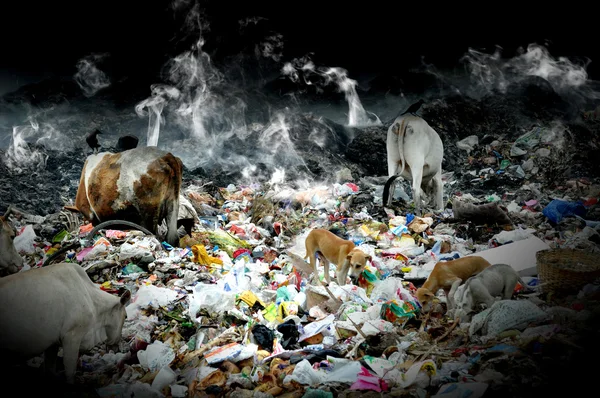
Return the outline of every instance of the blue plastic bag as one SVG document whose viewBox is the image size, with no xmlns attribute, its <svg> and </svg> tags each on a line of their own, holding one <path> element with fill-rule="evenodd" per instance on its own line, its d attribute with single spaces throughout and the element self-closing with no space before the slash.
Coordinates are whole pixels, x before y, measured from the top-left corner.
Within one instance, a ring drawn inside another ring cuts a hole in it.
<svg viewBox="0 0 600 398">
<path fill-rule="evenodd" d="M 553 223 L 558 223 L 565 217 L 577 215 L 577 216 L 584 217 L 586 213 L 586 210 L 581 201 L 577 202 L 570 202 L 554 199 L 543 209 L 542 213 Z"/>
</svg>

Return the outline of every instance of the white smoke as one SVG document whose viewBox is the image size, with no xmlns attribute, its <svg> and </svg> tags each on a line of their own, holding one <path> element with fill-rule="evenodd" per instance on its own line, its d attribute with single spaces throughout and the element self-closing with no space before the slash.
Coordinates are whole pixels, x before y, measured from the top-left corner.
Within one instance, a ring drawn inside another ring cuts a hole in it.
<svg viewBox="0 0 600 398">
<path fill-rule="evenodd" d="M 137 114 L 141 116 L 149 116 L 149 122 L 147 134 L 147 146 L 157 146 L 160 133 L 160 125 L 165 122 L 161 116 L 163 110 L 169 99 L 177 98 L 180 93 L 176 88 L 164 85 L 157 84 L 152 86 L 151 85 L 152 96 L 136 105 L 135 109 Z M 144 111 L 144 108 L 149 108 L 148 112 Z"/>
<path fill-rule="evenodd" d="M 277 62 L 279 62 L 284 54 L 282 53 L 283 47 L 283 36 L 278 33 L 267 37 L 264 42 L 260 43 L 257 47 L 257 53 L 263 57 L 272 59 Z"/>
<path fill-rule="evenodd" d="M 107 56 L 107 54 L 91 54 L 79 60 L 76 66 L 78 71 L 74 74 L 74 78 L 86 97 L 92 97 L 100 90 L 109 87 L 111 83 L 109 79 L 104 72 L 99 69 L 96 64 Z"/>
<path fill-rule="evenodd" d="M 289 77 L 292 81 L 297 82 L 302 78 L 305 85 L 311 85 L 316 84 L 318 89 L 319 79 L 313 79 L 310 77 L 317 77 L 323 79 L 323 85 L 334 83 L 340 92 L 343 92 L 348 103 L 349 108 L 347 125 L 351 127 L 361 127 L 381 125 L 380 119 L 374 114 L 365 110 L 356 91 L 356 81 L 348 77 L 345 69 L 335 67 L 325 68 L 316 68 L 314 64 L 308 56 L 285 63 L 280 72 Z M 374 118 L 368 117 L 370 113 Z"/>
<path fill-rule="evenodd" d="M 260 21 L 265 20 L 266 20 L 266 18 L 258 16 L 254 16 L 256 17 L 246 17 L 248 18 L 237 20 L 240 25 L 240 27 L 244 28 L 252 24 L 257 25 Z"/>
<path fill-rule="evenodd" d="M 497 47 L 493 54 L 489 54 L 470 48 L 462 59 L 465 63 L 475 90 L 483 91 L 483 94 L 496 90 L 505 93 L 509 84 L 527 76 L 538 76 L 548 81 L 555 91 L 562 93 L 576 89 L 580 91 L 588 82 L 588 75 L 586 71 L 586 65 L 578 65 L 564 57 L 555 58 L 551 56 L 547 48 L 537 44 L 530 44 L 525 51 L 521 49 L 521 53 L 511 59 L 502 59 L 502 47 Z"/>
<path fill-rule="evenodd" d="M 136 105 L 136 113 L 149 119 L 147 145 L 156 145 L 177 155 L 191 169 L 199 167 L 229 171 L 239 171 L 249 180 L 259 176 L 268 177 L 270 172 L 263 167 L 267 166 L 274 170 L 273 181 L 278 181 L 283 177 L 277 168 L 283 170 L 287 167 L 305 167 L 303 160 L 296 150 L 290 133 L 291 127 L 283 113 L 275 112 L 265 127 L 257 123 L 247 126 L 246 113 L 247 106 L 245 94 L 229 83 L 224 74 L 214 66 L 209 55 L 203 51 L 204 39 L 201 34 L 194 48 L 175 57 L 166 65 L 166 84 L 152 85 L 152 96 Z M 276 44 L 263 48 L 265 56 L 275 57 Z M 203 19 L 198 16 L 192 18 L 188 16 L 188 20 L 199 25 Z M 175 132 L 183 133 L 183 138 L 179 140 L 171 139 Z M 266 41 L 276 43 L 280 37 L 276 35 Z M 169 139 L 158 140 L 164 131 Z M 201 32 L 204 26 L 198 26 Z"/>
<path fill-rule="evenodd" d="M 278 113 L 266 129 L 263 130 L 259 136 L 258 140 L 260 148 L 264 151 L 263 158 L 270 164 L 277 164 L 281 161 L 286 161 L 287 165 L 296 166 L 305 166 L 304 160 L 296 151 L 290 132 L 291 126 L 286 123 L 286 119 L 283 113 Z"/>
<path fill-rule="evenodd" d="M 13 126 L 12 139 L 6 153 L 5 160 L 6 165 L 11 168 L 14 172 L 19 173 L 27 170 L 33 171 L 45 168 L 48 156 L 40 150 L 30 146 L 33 145 L 39 145 L 51 150 L 59 150 L 64 149 L 65 136 L 48 123 L 38 123 L 34 117 L 28 117 L 28 124 L 19 126 Z"/>
</svg>

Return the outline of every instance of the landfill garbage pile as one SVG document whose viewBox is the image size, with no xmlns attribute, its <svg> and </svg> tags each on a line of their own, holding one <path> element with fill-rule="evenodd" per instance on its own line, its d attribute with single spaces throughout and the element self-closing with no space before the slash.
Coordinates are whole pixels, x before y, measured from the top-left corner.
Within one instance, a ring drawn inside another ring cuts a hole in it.
<svg viewBox="0 0 600 398">
<path fill-rule="evenodd" d="M 118 295 L 126 289 L 132 293 L 119 352 L 108 351 L 102 345 L 81 356 L 76 379 L 100 397 L 150 396 L 186 397 L 351 396 L 367 393 L 376 396 L 436 396 L 445 394 L 478 396 L 530 396 L 533 392 L 550 392 L 561 386 L 565 377 L 581 377 L 591 372 L 578 366 L 597 350 L 600 286 L 591 279 L 564 296 L 545 291 L 536 269 L 522 269 L 526 286 L 517 286 L 515 299 L 502 300 L 474 317 L 470 324 L 458 325 L 443 311 L 446 299 L 442 296 L 430 314 L 424 314 L 414 294 L 437 262 L 473 254 L 490 255 L 515 264 L 541 248 L 568 247 L 596 254 L 600 251 L 599 181 L 573 180 L 552 191 L 538 184 L 493 196 L 477 196 L 465 192 L 453 197 L 453 208 L 416 217 L 401 199 L 386 209 L 376 202 L 382 188 L 382 179 L 364 178 L 326 185 L 314 185 L 301 191 L 285 185 L 232 185 L 221 187 L 199 185 L 200 181 L 188 179 L 182 192 L 199 215 L 190 236 L 182 231 L 179 249 L 137 231 L 102 230 L 95 236 L 89 236 L 92 226 L 62 212 L 43 217 L 16 210 L 8 219 L 19 231 L 14 243 L 26 261 L 23 271 L 44 265 L 48 260 L 79 263 L 102 290 Z M 351 241 L 373 257 L 356 284 L 322 286 L 323 268 L 315 276 L 305 258 L 304 241 L 310 228 L 323 227 Z M 480 203 L 505 209 L 510 222 L 475 223 L 461 217 L 466 207 Z M 447 175 L 445 183 L 449 188 L 457 182 Z M 52 259 L 62 246 L 72 248 Z M 41 358 L 30 361 L 32 367 L 40 366 Z"/>
<path fill-rule="evenodd" d="M 493 93 L 478 99 L 457 95 L 450 95 L 434 99 L 424 104 L 419 113 L 439 134 L 444 144 L 444 154 L 443 169 L 457 173 L 464 163 L 464 150 L 468 155 L 480 148 L 486 148 L 488 155 L 479 166 L 500 164 L 503 170 L 510 164 L 512 169 L 533 157 L 538 164 L 536 169 L 545 173 L 545 185 L 554 185 L 556 179 L 599 176 L 599 169 L 589 160 L 600 155 L 600 126 L 596 117 L 586 117 L 586 112 L 594 109 L 597 104 L 574 102 L 582 107 L 577 110 L 555 92 L 545 79 L 537 77 L 529 77 L 509 85 L 506 93 Z M 380 157 L 375 154 L 385 154 L 387 129 L 392 123 L 392 118 L 383 124 L 385 128 L 371 127 L 362 130 L 348 146 L 346 157 L 366 169 L 373 175 L 387 175 L 387 165 L 384 156 Z M 364 151 L 366 147 L 372 147 L 375 151 Z M 516 177 L 523 180 L 520 170 Z"/>
<path fill-rule="evenodd" d="M 558 100 L 538 106 L 527 102 L 526 89 L 515 102 L 511 91 L 477 100 L 450 97 L 424 105 L 422 115 L 441 135 L 445 145 L 444 190 L 447 207 L 443 211 L 414 215 L 410 185 L 403 180 L 395 191 L 392 206 L 383 208 L 381 197 L 386 176 L 385 136 L 387 125 L 351 131 L 331 123 L 324 145 L 310 144 L 311 117 L 297 116 L 300 129 L 291 136 L 314 181 L 305 187 L 294 183 L 294 171 L 286 172 L 286 183 L 240 182 L 241 176 L 185 169 L 182 193 L 198 216 L 190 235 L 182 231 L 178 249 L 135 230 L 102 230 L 90 237 L 92 226 L 61 208 L 74 198 L 86 151 L 68 152 L 37 148 L 48 156 L 45 167 L 14 171 L 0 162 L 0 214 L 12 203 L 17 209 L 7 218 L 18 232 L 13 243 L 26 261 L 22 271 L 60 261 L 79 263 L 102 290 L 119 296 L 126 288 L 132 293 L 119 352 L 108 351 L 102 345 L 81 356 L 76 379 L 101 397 L 142 396 L 195 397 L 288 397 L 382 395 L 419 397 L 434 396 L 528 396 L 563 391 L 574 394 L 596 375 L 587 364 L 597 353 L 600 288 L 595 269 L 600 248 L 600 177 L 591 160 L 598 154 L 598 123 L 591 119 L 568 118 L 570 109 Z M 513 299 L 499 301 L 475 315 L 469 324 L 457 324 L 446 312 L 446 298 L 441 294 L 431 313 L 424 313 L 414 295 L 438 262 L 473 254 L 509 264 L 519 271 L 526 286 L 517 286 Z M 373 258 L 356 284 L 322 286 L 323 266 L 316 276 L 305 259 L 304 239 L 314 227 L 325 228 L 354 243 Z M 552 248 L 572 248 L 593 258 L 589 263 L 564 263 L 590 272 L 584 283 L 574 284 L 564 276 L 565 293 L 540 276 L 536 253 Z M 41 357 L 29 362 L 31 369 L 40 368 Z"/>
</svg>

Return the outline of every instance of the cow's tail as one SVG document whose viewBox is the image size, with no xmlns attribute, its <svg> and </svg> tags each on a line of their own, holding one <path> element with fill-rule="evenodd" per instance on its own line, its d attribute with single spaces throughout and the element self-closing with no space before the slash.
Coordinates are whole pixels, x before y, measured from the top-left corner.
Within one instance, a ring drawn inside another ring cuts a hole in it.
<svg viewBox="0 0 600 398">
<path fill-rule="evenodd" d="M 383 204 L 387 204 L 390 193 L 390 189 L 395 180 L 403 173 L 405 166 L 405 160 L 403 150 L 405 133 L 408 126 L 407 118 L 403 118 L 399 123 L 395 121 L 388 132 L 387 142 L 388 174 L 389 178 L 384 186 L 383 197 Z"/>
<path fill-rule="evenodd" d="M 403 151 L 405 133 L 409 123 L 406 118 L 402 118 L 402 120 L 398 122 L 396 121 L 391 127 L 388 132 L 387 141 L 388 178 L 394 175 L 400 175 L 403 173 L 405 166 L 405 159 Z"/>
</svg>

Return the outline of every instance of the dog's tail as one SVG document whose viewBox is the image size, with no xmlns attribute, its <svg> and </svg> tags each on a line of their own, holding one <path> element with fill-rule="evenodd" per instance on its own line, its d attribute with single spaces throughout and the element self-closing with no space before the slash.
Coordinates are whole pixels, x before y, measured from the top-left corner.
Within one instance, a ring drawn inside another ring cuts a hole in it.
<svg viewBox="0 0 600 398">
<path fill-rule="evenodd" d="M 521 277 L 518 277 L 518 283 L 523 287 L 523 291 L 519 293 L 534 293 L 535 291 L 535 289 L 533 289 L 524 282 Z"/>
</svg>

